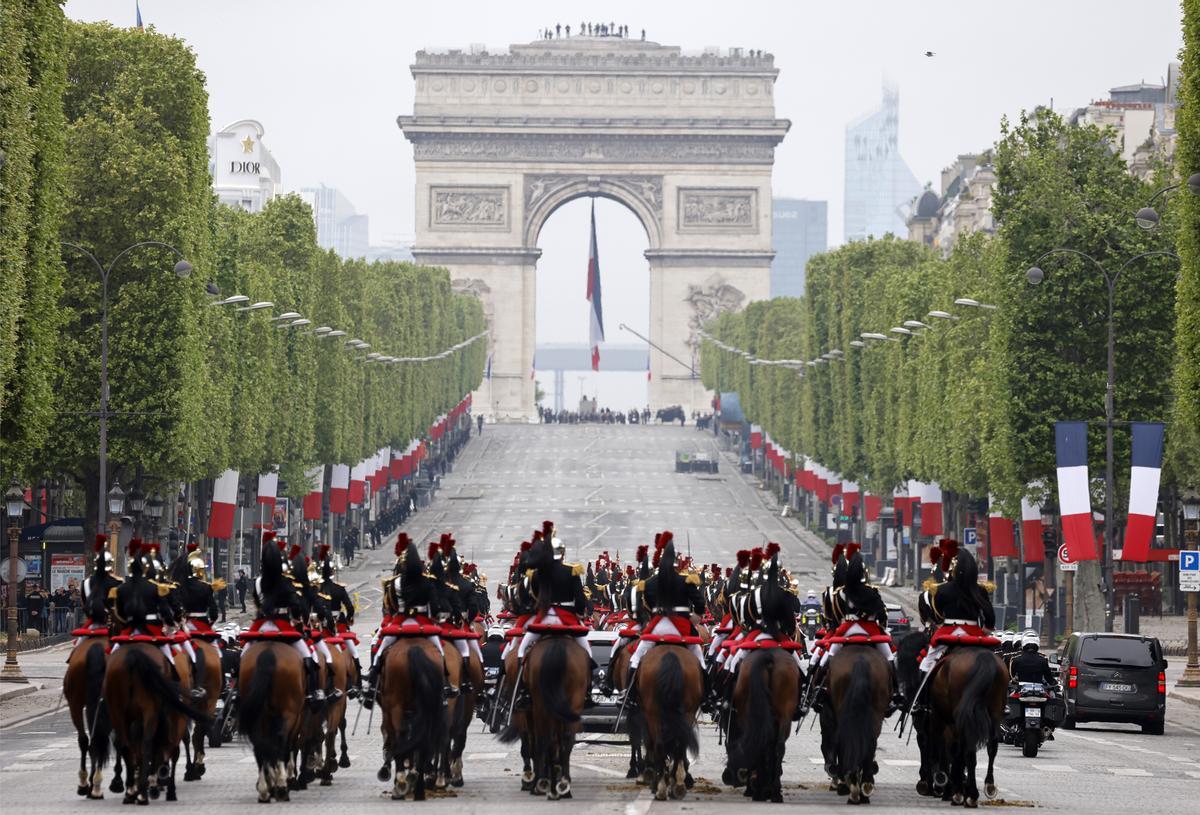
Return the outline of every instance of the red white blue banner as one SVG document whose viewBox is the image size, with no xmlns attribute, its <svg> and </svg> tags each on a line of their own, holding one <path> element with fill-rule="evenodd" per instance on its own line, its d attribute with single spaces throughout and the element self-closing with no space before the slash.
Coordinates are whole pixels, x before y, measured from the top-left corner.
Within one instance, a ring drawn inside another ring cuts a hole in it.
<svg viewBox="0 0 1200 815">
<path fill-rule="evenodd" d="M 1094 560 L 1098 558 L 1092 517 L 1087 460 L 1087 422 L 1055 422 L 1055 429 L 1058 491 L 1063 534 L 1068 555 L 1072 561 Z"/>
<path fill-rule="evenodd" d="M 590 305 L 589 342 L 591 349 L 592 371 L 598 371 L 600 356 L 599 345 L 604 342 L 600 271 L 596 231 L 594 202 L 594 198 L 592 202 L 589 257 L 587 279 L 587 299 Z"/>
<path fill-rule="evenodd" d="M 303 519 L 318 521 L 322 519 L 322 506 L 324 486 L 324 476 L 325 468 L 322 464 L 306 470 L 306 477 L 309 483 L 310 489 L 302 501 Z"/>
<path fill-rule="evenodd" d="M 347 510 L 350 478 L 350 466 L 343 464 L 333 464 L 331 471 L 330 496 L 330 513 L 335 514 L 345 514 Z"/>
<path fill-rule="evenodd" d="M 211 538 L 230 539 L 233 534 L 233 523 L 238 494 L 238 483 L 239 473 L 235 470 L 225 470 L 214 482 L 213 493 L 207 535 Z"/>
<path fill-rule="evenodd" d="M 1129 511 L 1121 560 L 1145 562 L 1149 556 L 1156 520 L 1163 451 L 1164 427 L 1162 423 L 1144 423 L 1134 422 L 1132 426 L 1132 462 L 1130 488 Z"/>
<path fill-rule="evenodd" d="M 1023 562 L 1028 563 L 1041 562 L 1044 558 L 1044 553 L 1042 540 L 1041 505 L 1024 496 L 1021 502 L 1021 526 Z"/>
<path fill-rule="evenodd" d="M 993 497 L 989 494 L 988 539 L 989 552 L 991 557 L 1016 557 L 1018 553 L 1016 549 L 1014 523 L 1011 518 L 1006 518 L 996 505 Z"/>
</svg>

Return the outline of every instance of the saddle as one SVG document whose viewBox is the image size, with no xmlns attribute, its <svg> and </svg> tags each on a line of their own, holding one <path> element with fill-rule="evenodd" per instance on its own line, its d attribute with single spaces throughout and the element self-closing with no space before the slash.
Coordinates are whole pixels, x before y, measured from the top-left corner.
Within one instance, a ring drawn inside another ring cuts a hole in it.
<svg viewBox="0 0 1200 815">
<path fill-rule="evenodd" d="M 854 620 L 846 620 L 841 623 L 832 635 L 825 638 L 828 644 L 838 643 L 843 644 L 874 644 L 879 643 L 892 644 L 892 639 L 888 633 L 882 630 L 878 624 L 872 621 Z M 850 633 L 850 629 L 857 626 L 867 633 Z"/>
<path fill-rule="evenodd" d="M 210 641 L 220 641 L 220 635 L 213 630 L 208 620 L 204 618 L 189 618 L 185 627 L 189 638 Z"/>
<path fill-rule="evenodd" d="M 147 623 L 143 626 L 126 628 L 109 640 L 113 643 L 147 643 L 156 645 L 173 644 L 179 641 L 175 634 L 166 634 L 161 624 Z"/>
<path fill-rule="evenodd" d="M 271 641 L 294 642 L 304 638 L 303 632 L 296 628 L 291 621 L 283 617 L 272 617 L 270 618 L 260 618 L 253 621 L 249 629 L 239 634 L 239 640 L 245 642 L 262 640 Z"/>
<path fill-rule="evenodd" d="M 640 640 L 656 644 L 687 645 L 699 644 L 703 642 L 702 638 L 692 633 L 692 629 L 690 619 L 678 616 L 657 615 L 650 620 L 640 635 Z M 654 629 L 663 619 L 669 622 L 675 627 L 675 633 L 661 634 L 652 633 Z"/>
<path fill-rule="evenodd" d="M 98 636 L 108 637 L 110 633 L 110 629 L 107 625 L 91 624 L 93 625 L 84 626 L 74 629 L 71 633 L 71 637 L 100 637 Z"/>
<path fill-rule="evenodd" d="M 457 628 L 448 624 L 442 627 L 441 635 L 444 639 L 455 640 L 480 640 L 482 635 L 477 632 L 467 629 L 465 625 L 461 628 Z"/>
<path fill-rule="evenodd" d="M 758 650 L 778 648 L 791 652 L 804 650 L 804 645 L 786 636 L 759 640 L 755 639 L 763 632 L 759 631 L 752 631 L 734 646 L 737 650 Z"/>
<path fill-rule="evenodd" d="M 969 646 L 996 647 L 1001 641 L 979 625 L 959 623 L 949 624 L 944 623 L 937 628 L 930 641 L 930 647 L 941 645 L 964 645 Z M 954 633 L 960 630 L 964 633 L 958 634 Z"/>
<path fill-rule="evenodd" d="M 543 635 L 556 635 L 577 636 L 586 635 L 591 629 L 581 621 L 575 613 L 560 607 L 553 607 L 553 611 L 559 619 L 559 623 L 552 623 L 542 622 L 543 614 L 538 614 L 524 626 L 527 631 Z"/>
<path fill-rule="evenodd" d="M 337 636 L 344 641 L 350 641 L 358 644 L 359 640 L 356 634 L 351 629 L 347 623 L 340 622 L 336 624 Z"/>
<path fill-rule="evenodd" d="M 410 615 L 398 614 L 384 619 L 379 632 L 383 636 L 406 637 L 414 637 L 443 636 L 443 627 L 425 615 L 417 614 Z M 405 625 L 403 624 L 410 621 L 416 624 Z"/>
</svg>

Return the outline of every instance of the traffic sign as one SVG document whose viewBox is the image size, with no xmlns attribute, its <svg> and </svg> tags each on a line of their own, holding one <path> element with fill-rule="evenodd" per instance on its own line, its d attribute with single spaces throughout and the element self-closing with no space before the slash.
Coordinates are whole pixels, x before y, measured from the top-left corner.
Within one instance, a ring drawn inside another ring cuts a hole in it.
<svg viewBox="0 0 1200 815">
<path fill-rule="evenodd" d="M 1078 562 L 1071 560 L 1068 552 L 1067 545 L 1064 543 L 1059 546 L 1057 553 L 1057 557 L 1060 569 L 1065 572 L 1073 572 L 1078 570 Z"/>
<path fill-rule="evenodd" d="M 16 562 L 16 577 L 18 584 L 25 579 L 27 572 L 27 563 L 19 557 Z M 7 582 L 9 578 L 10 560 L 6 558 L 0 561 L 0 580 Z"/>
<path fill-rule="evenodd" d="M 1179 552 L 1179 587 L 1181 591 L 1190 592 L 1200 592 L 1200 551 L 1188 550 Z"/>
<path fill-rule="evenodd" d="M 978 540 L 977 529 L 974 527 L 965 527 L 963 531 L 963 543 L 973 554 L 976 550 Z"/>
</svg>

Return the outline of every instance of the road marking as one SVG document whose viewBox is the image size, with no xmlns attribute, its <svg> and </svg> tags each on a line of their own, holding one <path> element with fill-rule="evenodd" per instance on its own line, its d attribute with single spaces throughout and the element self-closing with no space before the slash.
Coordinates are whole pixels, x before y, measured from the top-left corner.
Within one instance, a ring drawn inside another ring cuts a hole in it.
<svg viewBox="0 0 1200 815">
<path fill-rule="evenodd" d="M 810 763 L 817 765 L 824 765 L 824 758 L 820 757 L 809 757 L 808 759 Z"/>
<path fill-rule="evenodd" d="M 44 765 L 39 763 L 12 763 L 0 769 L 0 772 L 8 772 L 35 771 L 44 768 Z"/>
<path fill-rule="evenodd" d="M 44 735 L 56 735 L 56 731 L 27 731 L 13 735 L 21 736 Z"/>
<path fill-rule="evenodd" d="M 618 771 L 588 763 L 577 762 L 573 762 L 574 766 L 583 768 L 606 776 L 624 778 L 626 773 L 623 771 Z"/>
<path fill-rule="evenodd" d="M 1031 765 L 1039 771 L 1048 772 L 1052 772 L 1073 773 L 1078 772 L 1072 767 L 1067 765 L 1047 764 L 1040 763 Z"/>
<path fill-rule="evenodd" d="M 1108 768 L 1109 773 L 1120 776 L 1145 777 L 1153 777 L 1153 774 L 1146 770 L 1138 768 Z"/>
<path fill-rule="evenodd" d="M 920 767 L 922 763 L 918 760 L 902 759 L 886 759 L 882 762 L 888 766 L 901 767 Z"/>
<path fill-rule="evenodd" d="M 468 753 L 463 755 L 464 759 L 493 760 L 504 759 L 509 756 L 509 751 L 503 752 L 488 752 Z"/>
</svg>

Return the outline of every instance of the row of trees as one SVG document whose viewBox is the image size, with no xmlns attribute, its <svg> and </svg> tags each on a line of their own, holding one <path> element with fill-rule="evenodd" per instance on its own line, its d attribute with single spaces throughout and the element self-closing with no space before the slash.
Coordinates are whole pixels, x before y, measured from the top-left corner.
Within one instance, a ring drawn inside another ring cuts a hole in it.
<svg viewBox="0 0 1200 815">
<path fill-rule="evenodd" d="M 921 245 L 891 237 L 848 245 L 809 260 L 805 296 L 752 303 L 742 312 L 723 315 L 707 328 L 713 337 L 762 359 L 814 360 L 834 349 L 843 355 L 805 367 L 802 377 L 789 367 L 752 364 L 706 341 L 701 353 L 705 386 L 739 393 L 746 414 L 786 449 L 805 454 L 883 496 L 909 478 L 937 483 L 956 496 L 997 497 L 1015 518 L 1020 500 L 1037 481 L 1052 486 L 1055 477 L 1054 420 L 1090 419 L 1092 473 L 1103 473 L 1107 286 L 1098 268 L 1077 257 L 1059 254 L 1038 261 L 1045 251 L 1061 247 L 1089 253 L 1114 274 L 1127 258 L 1152 250 L 1172 250 L 1182 213 L 1177 195 L 1163 216 L 1163 231 L 1143 232 L 1131 217 L 1156 188 L 1129 175 L 1107 132 L 1093 127 L 1071 127 L 1050 111 L 1039 110 L 1014 125 L 1005 124 L 993 156 L 998 179 L 993 208 L 998 233 L 964 238 L 946 258 Z M 1169 416 L 1177 261 L 1156 255 L 1136 261 L 1123 271 L 1116 288 L 1116 411 L 1118 420 L 1163 420 Z M 1187 459 L 1185 435 L 1175 421 L 1167 428 L 1174 463 Z M 1128 432 L 1117 433 L 1117 468 L 1128 472 Z M 1046 271 L 1043 284 L 1031 286 L 1025 273 L 1036 262 Z M 932 326 L 906 335 L 889 331 L 915 319 Z M 994 310 L 953 305 L 957 297 L 997 306 Z M 862 338 L 862 333 L 885 333 L 892 341 Z M 930 311 L 950 311 L 957 319 L 932 318 Z M 1178 480 L 1178 467 L 1168 468 L 1167 481 Z"/>
<path fill-rule="evenodd" d="M 137 473 L 160 483 L 206 479 L 229 467 L 252 474 L 278 465 L 294 497 L 308 490 L 302 471 L 318 463 L 354 463 L 387 444 L 402 447 L 480 382 L 486 345 L 479 341 L 440 361 L 396 364 L 370 363 L 344 345 L 352 337 L 371 344 L 371 352 L 401 357 L 434 355 L 486 328 L 479 300 L 452 292 L 447 271 L 406 264 L 343 260 L 318 247 L 311 209 L 294 195 L 277 199 L 256 215 L 219 206 L 212 195 L 206 144 L 209 127 L 204 79 L 184 42 L 150 32 L 67 22 L 53 0 L 16 0 L 5 4 L 2 84 L 22 90 L 20 100 L 5 92 L 2 110 L 5 280 L 0 342 L 4 429 L 0 458 L 4 470 L 28 481 L 67 474 L 86 489 L 88 521 L 95 516 L 101 295 L 99 273 L 82 253 L 59 245 L 60 239 L 85 247 L 105 264 L 137 241 L 158 240 L 178 248 L 196 270 L 185 280 L 171 273 L 177 257 L 153 246 L 133 250 L 115 265 L 109 284 L 110 384 L 109 460 L 112 473 L 128 485 Z M 205 292 L 208 283 L 275 308 L 240 312 Z M 281 328 L 271 315 L 294 310 L 313 322 L 302 328 Z M 324 340 L 310 331 L 322 325 L 348 333 Z M 28 45 L 12 59 L 7 44 L 18 34 Z"/>
</svg>

